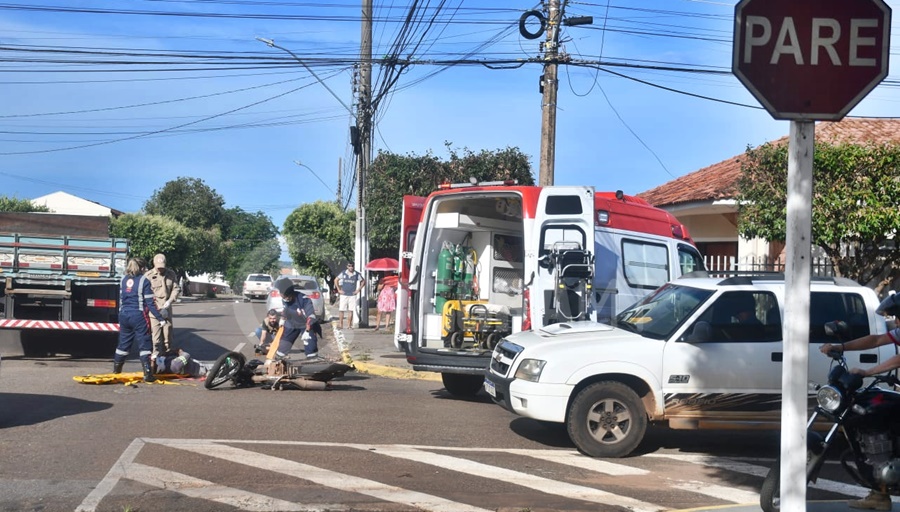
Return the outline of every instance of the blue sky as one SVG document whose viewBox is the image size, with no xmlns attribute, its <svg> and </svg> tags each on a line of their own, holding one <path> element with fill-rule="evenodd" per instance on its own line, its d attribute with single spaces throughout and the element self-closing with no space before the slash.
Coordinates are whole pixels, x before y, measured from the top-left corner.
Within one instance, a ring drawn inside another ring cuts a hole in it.
<svg viewBox="0 0 900 512">
<path fill-rule="evenodd" d="M 354 121 L 344 105 L 354 106 L 352 62 L 359 56 L 359 1 L 239 0 L 13 0 L 0 6 L 0 114 L 1 194 L 28 199 L 61 190 L 131 213 L 168 181 L 184 176 L 200 178 L 225 198 L 226 206 L 267 213 L 279 228 L 292 209 L 303 203 L 335 197 L 339 175 L 347 202 L 354 161 L 347 132 Z M 563 28 L 563 50 L 578 61 L 603 61 L 603 70 L 576 66 L 560 67 L 555 184 L 589 184 L 599 189 L 638 193 L 788 134 L 789 122 L 773 120 L 730 73 L 734 2 L 698 0 L 617 0 L 569 3 L 566 16 L 592 15 L 593 26 Z M 538 41 L 522 38 L 517 25 L 520 15 L 540 4 L 505 0 L 449 1 L 417 48 L 408 42 L 398 53 L 422 61 L 405 70 L 377 112 L 376 150 L 448 157 L 444 144 L 475 151 L 517 147 L 529 156 L 537 175 L 541 119 L 538 63 L 512 64 L 539 56 Z M 400 33 L 407 3 L 375 0 L 374 57 L 390 55 Z M 863 116 L 900 117 L 896 70 L 849 114 Z M 285 52 L 255 40 L 267 37 L 305 60 L 322 82 Z M 421 25 L 410 38 L 420 41 Z M 376 64 L 375 79 L 386 75 Z M 434 61 L 455 62 L 443 68 Z M 441 2 L 419 3 L 434 8 Z"/>
</svg>

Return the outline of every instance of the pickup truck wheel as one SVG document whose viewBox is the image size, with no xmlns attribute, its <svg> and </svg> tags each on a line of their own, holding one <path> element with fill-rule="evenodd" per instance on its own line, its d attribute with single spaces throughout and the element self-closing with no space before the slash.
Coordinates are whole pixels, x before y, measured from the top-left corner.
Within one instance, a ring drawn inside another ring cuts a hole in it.
<svg viewBox="0 0 900 512">
<path fill-rule="evenodd" d="M 446 390 L 452 395 L 458 397 L 463 397 L 467 398 L 475 396 L 483 386 L 484 381 L 484 377 L 478 375 L 458 374 L 442 373 L 442 381 Z"/>
<path fill-rule="evenodd" d="M 641 400 L 632 389 L 618 382 L 599 382 L 586 387 L 577 394 L 572 403 L 566 419 L 567 430 L 570 438 L 579 450 L 586 454 L 594 457 L 615 458 L 627 456 L 637 447 L 644 437 L 647 426 L 647 416 Z"/>
</svg>

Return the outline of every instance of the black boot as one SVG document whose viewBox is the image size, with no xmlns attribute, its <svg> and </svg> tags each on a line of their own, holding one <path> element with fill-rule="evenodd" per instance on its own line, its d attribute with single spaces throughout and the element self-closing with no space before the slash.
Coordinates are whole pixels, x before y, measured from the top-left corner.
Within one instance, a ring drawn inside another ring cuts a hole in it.
<svg viewBox="0 0 900 512">
<path fill-rule="evenodd" d="M 143 382 L 154 382 L 156 379 L 151 369 L 149 361 L 147 362 L 142 362 L 143 372 Z"/>
<path fill-rule="evenodd" d="M 114 360 L 114 366 L 113 373 L 115 374 L 119 374 L 121 373 L 123 368 L 124 362 L 115 362 Z"/>
</svg>

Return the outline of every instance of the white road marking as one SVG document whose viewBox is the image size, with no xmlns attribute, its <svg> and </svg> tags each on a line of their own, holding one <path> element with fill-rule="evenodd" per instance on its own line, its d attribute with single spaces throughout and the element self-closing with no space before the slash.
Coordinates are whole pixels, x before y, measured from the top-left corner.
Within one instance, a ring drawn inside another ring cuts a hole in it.
<svg viewBox="0 0 900 512">
<path fill-rule="evenodd" d="M 733 487 L 728 487 L 697 481 L 684 481 L 672 480 L 672 488 L 684 490 L 708 496 L 725 501 L 729 501 L 735 503 L 757 503 L 759 500 L 759 493 L 745 490 Z"/>
<path fill-rule="evenodd" d="M 316 483 L 323 486 L 370 496 L 387 501 L 406 505 L 424 510 L 443 512 L 465 511 L 474 512 L 489 512 L 488 510 L 434 496 L 389 485 L 288 460 L 224 445 L 202 441 L 176 441 L 161 442 L 167 446 L 218 458 L 291 476 Z"/>
<path fill-rule="evenodd" d="M 76 508 L 76 512 L 94 512 L 102 499 L 111 491 L 123 476 L 128 465 L 133 463 L 134 459 L 145 444 L 142 439 L 135 439 L 125 450 L 116 462 L 101 481 L 82 502 L 80 506 Z"/>
<path fill-rule="evenodd" d="M 513 454 L 525 456 L 563 465 L 567 465 L 600 473 L 615 476 L 626 476 L 645 475 L 650 473 L 649 471 L 634 467 L 605 461 L 588 457 L 576 451 L 550 450 L 509 449 L 501 451 Z"/>
<path fill-rule="evenodd" d="M 522 486 L 548 494 L 597 503 L 624 507 L 636 511 L 654 512 L 664 510 L 664 507 L 593 488 L 576 485 L 516 471 L 440 454 L 421 451 L 414 448 L 398 446 L 387 446 L 378 448 L 373 452 L 440 467 L 467 474 L 478 475 L 479 477 L 493 479 L 506 483 Z M 359 447 L 370 451 L 371 447 Z"/>
<path fill-rule="evenodd" d="M 441 512 L 471 511 L 487 512 L 478 507 L 345 474 L 228 445 L 272 445 L 271 440 L 215 440 L 138 438 L 132 442 L 101 481 L 76 510 L 80 512 L 93 512 L 122 478 L 132 479 L 189 496 L 223 503 L 247 511 L 278 510 L 298 510 L 316 512 L 327 510 L 348 510 L 344 504 L 299 504 L 224 486 L 175 472 L 134 463 L 136 457 L 145 444 L 156 444 L 197 453 L 291 476 L 345 492 L 352 492 L 420 509 Z M 577 485 L 481 463 L 436 452 L 486 452 L 505 453 L 562 464 L 593 472 L 615 476 L 652 474 L 647 470 L 591 458 L 572 450 L 517 449 L 332 443 L 326 442 L 278 441 L 280 445 L 350 448 L 430 465 L 462 473 L 514 484 L 540 492 L 572 499 L 623 507 L 639 512 L 660 512 L 664 507 L 589 487 Z M 655 453 L 643 457 L 669 459 L 685 463 L 702 465 L 763 478 L 768 470 L 769 460 L 745 458 L 741 460 L 709 456 Z M 701 482 L 668 479 L 670 487 L 734 503 L 754 503 L 759 499 L 756 492 Z M 867 490 L 854 485 L 821 479 L 813 487 L 850 496 L 864 496 Z"/>
<path fill-rule="evenodd" d="M 648 454 L 647 457 L 667 458 L 679 461 L 719 468 L 764 478 L 768 472 L 769 468 L 723 458 L 701 455 L 667 454 Z M 854 484 L 848 484 L 826 479 L 819 479 L 815 484 L 811 484 L 810 487 L 846 495 L 862 497 L 868 494 L 868 490 Z M 775 462 L 771 460 L 770 464 Z"/>
<path fill-rule="evenodd" d="M 333 505 L 302 505 L 254 493 L 244 490 L 226 487 L 211 482 L 175 472 L 152 467 L 137 463 L 133 463 L 126 467 L 124 477 L 149 485 L 179 493 L 189 497 L 208 500 L 231 506 L 241 510 L 262 512 L 275 510 L 282 511 L 297 511 L 306 512 L 338 510 Z M 341 507 L 339 510 L 347 510 L 347 507 Z"/>
</svg>

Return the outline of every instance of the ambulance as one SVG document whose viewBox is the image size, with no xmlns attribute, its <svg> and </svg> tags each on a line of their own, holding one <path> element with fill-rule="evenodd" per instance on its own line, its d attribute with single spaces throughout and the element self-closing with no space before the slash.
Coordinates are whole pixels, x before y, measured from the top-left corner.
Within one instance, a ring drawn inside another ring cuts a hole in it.
<svg viewBox="0 0 900 512">
<path fill-rule="evenodd" d="M 590 186 L 519 186 L 515 181 L 479 182 L 473 179 L 469 183 L 445 184 L 427 197 L 405 196 L 401 221 L 400 284 L 397 293 L 395 344 L 415 371 L 440 372 L 445 389 L 453 396 L 471 396 L 480 391 L 494 346 L 504 337 L 515 332 L 586 319 L 604 322 L 663 284 L 682 275 L 706 269 L 685 227 L 671 214 L 624 192 L 596 192 Z"/>
</svg>

